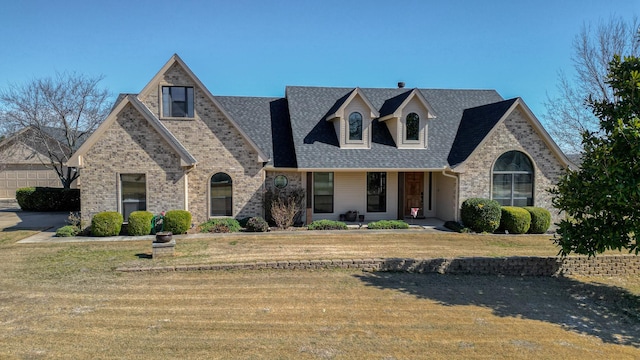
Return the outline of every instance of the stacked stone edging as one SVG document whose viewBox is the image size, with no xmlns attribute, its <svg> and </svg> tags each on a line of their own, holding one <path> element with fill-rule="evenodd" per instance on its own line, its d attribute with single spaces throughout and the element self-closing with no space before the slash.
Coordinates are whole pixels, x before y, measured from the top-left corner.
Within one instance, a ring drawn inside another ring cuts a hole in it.
<svg viewBox="0 0 640 360">
<path fill-rule="evenodd" d="M 628 255 L 607 255 L 590 258 L 585 256 L 557 257 L 501 257 L 497 258 L 483 257 L 453 258 L 419 259 L 407 258 L 311 260 L 298 260 L 221 264 L 197 265 L 186 265 L 151 267 L 117 268 L 116 271 L 129 272 L 154 271 L 160 272 L 181 271 L 228 270 L 266 270 L 270 269 L 289 270 L 338 269 L 359 269 L 371 271 L 420 273 L 495 275 L 518 276 L 560 276 L 564 275 L 605 276 L 612 276 L 640 274 L 640 256 Z"/>
</svg>

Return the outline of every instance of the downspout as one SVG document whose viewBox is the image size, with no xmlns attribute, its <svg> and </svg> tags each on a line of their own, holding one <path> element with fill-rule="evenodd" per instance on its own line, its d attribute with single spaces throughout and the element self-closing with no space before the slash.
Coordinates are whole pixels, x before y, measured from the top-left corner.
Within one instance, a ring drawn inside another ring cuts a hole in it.
<svg viewBox="0 0 640 360">
<path fill-rule="evenodd" d="M 443 176 L 447 177 L 452 178 L 455 180 L 455 206 L 454 217 L 454 221 L 460 221 L 458 220 L 458 216 L 459 210 L 458 212 L 459 196 L 459 180 L 458 176 L 452 175 L 446 173 L 448 166 L 445 166 L 442 171 Z M 449 170 L 451 170 L 450 167 Z"/>
</svg>

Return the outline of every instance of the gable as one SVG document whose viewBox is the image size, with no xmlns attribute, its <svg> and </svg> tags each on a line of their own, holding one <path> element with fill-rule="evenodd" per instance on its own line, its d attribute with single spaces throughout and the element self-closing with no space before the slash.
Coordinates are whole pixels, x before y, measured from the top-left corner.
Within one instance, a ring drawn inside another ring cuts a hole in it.
<svg viewBox="0 0 640 360">
<path fill-rule="evenodd" d="M 258 155 L 256 161 L 261 162 L 267 162 L 269 157 L 244 130 L 234 119 L 231 115 L 213 95 L 209 91 L 199 79 L 176 53 L 169 60 L 143 89 L 139 94 L 138 97 L 152 112 L 159 119 L 164 120 L 161 112 L 162 108 L 162 86 L 185 86 L 194 87 L 194 98 L 205 99 L 211 103 L 216 110 L 223 114 L 230 126 L 234 128 L 241 136 L 244 142 Z M 195 118 L 200 117 L 196 112 Z M 169 119 L 176 120 L 174 117 Z"/>
<path fill-rule="evenodd" d="M 571 163 L 545 130 L 537 119 L 520 98 L 516 98 L 465 110 L 453 144 L 447 160 L 454 170 L 463 171 L 465 162 L 476 153 L 484 151 L 483 145 L 491 136 L 501 124 L 515 116 L 520 116 L 532 131 L 526 134 L 522 131 L 511 131 L 517 138 L 510 140 L 517 143 L 525 142 L 531 138 L 538 138 L 563 167 L 569 167 Z"/>
</svg>

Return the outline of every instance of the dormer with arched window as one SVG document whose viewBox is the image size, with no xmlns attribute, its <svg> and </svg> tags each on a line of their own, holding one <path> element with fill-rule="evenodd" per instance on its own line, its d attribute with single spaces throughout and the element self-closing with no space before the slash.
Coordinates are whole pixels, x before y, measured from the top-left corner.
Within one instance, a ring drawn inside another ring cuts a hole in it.
<svg viewBox="0 0 640 360">
<path fill-rule="evenodd" d="M 436 117 L 432 107 L 418 89 L 413 89 L 386 101 L 381 108 L 379 121 L 384 122 L 387 126 L 398 148 L 424 148 L 428 147 L 428 129 L 430 120 Z"/>
<path fill-rule="evenodd" d="M 359 88 L 356 88 L 337 101 L 326 120 L 333 123 L 339 142 L 340 148 L 370 148 L 372 136 L 372 120 L 380 115 Z"/>
</svg>

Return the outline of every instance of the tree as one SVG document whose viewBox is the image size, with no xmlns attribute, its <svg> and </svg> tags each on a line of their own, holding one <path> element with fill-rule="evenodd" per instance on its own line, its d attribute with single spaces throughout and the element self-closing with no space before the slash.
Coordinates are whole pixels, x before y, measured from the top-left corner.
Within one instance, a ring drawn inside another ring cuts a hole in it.
<svg viewBox="0 0 640 360">
<path fill-rule="evenodd" d="M 621 17 L 616 18 L 612 17 L 606 22 L 601 22 L 595 27 L 589 24 L 585 24 L 578 35 L 574 38 L 572 60 L 574 72 L 572 79 L 561 71 L 558 75 L 557 89 L 559 94 L 555 99 L 548 96 L 545 102 L 546 112 L 543 116 L 546 122 L 548 130 L 565 152 L 572 154 L 577 154 L 581 152 L 581 134 L 586 130 L 595 132 L 598 128 L 598 120 L 590 110 L 585 101 L 590 96 L 596 100 L 612 100 L 611 88 L 606 85 L 609 62 L 615 54 L 626 54 L 636 56 L 640 55 L 640 21 L 635 17 L 627 22 Z"/>
<path fill-rule="evenodd" d="M 612 99 L 589 99 L 588 104 L 599 121 L 598 131 L 584 131 L 582 143 L 584 147 L 583 161 L 579 170 L 569 172 L 562 177 L 553 192 L 553 205 L 560 210 L 565 212 L 568 217 L 559 223 L 557 244 L 561 247 L 560 254 L 566 255 L 572 252 L 592 256 L 610 249 L 626 249 L 637 255 L 640 251 L 637 241 L 640 233 L 640 58 L 632 56 L 622 59 L 616 54 L 609 66 L 609 75 L 606 81 L 612 92 Z"/>
<path fill-rule="evenodd" d="M 19 140 L 31 145 L 38 144 L 40 151 L 47 155 L 45 162 L 55 170 L 64 188 L 69 188 L 78 176 L 77 170 L 63 166 L 71 155 L 88 135 L 93 132 L 106 116 L 110 108 L 108 103 L 109 95 L 108 91 L 97 86 L 103 77 L 90 77 L 74 73 L 57 73 L 55 77 L 36 79 L 24 84 L 12 84 L 6 89 L 0 92 L 0 109 L 4 131 L 16 133 L 21 130 L 29 128 Z"/>
</svg>

